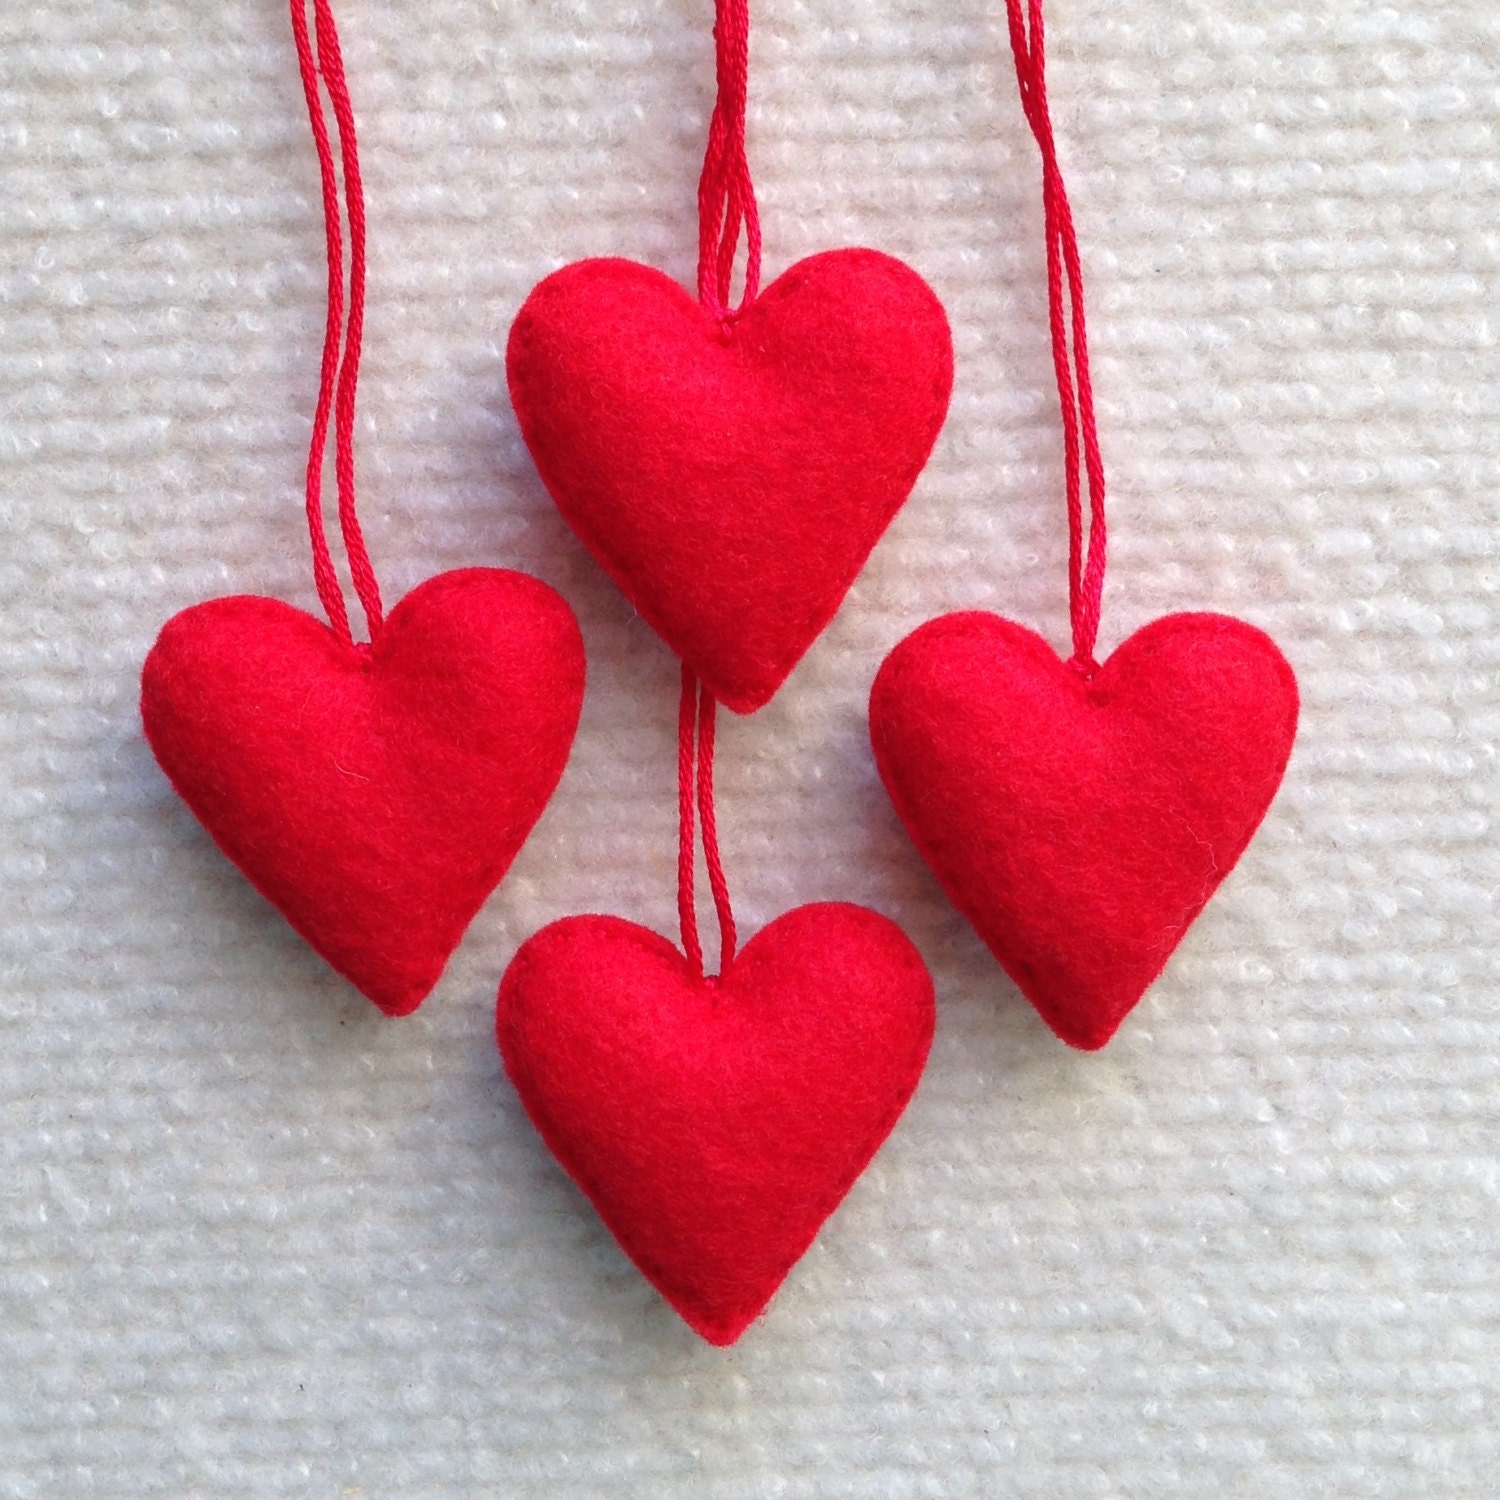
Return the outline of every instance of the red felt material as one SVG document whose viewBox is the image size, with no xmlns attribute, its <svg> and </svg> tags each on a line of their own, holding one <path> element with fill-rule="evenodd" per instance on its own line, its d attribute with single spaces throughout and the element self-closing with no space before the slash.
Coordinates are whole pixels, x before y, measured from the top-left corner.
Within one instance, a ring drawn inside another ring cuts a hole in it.
<svg viewBox="0 0 1500 1500">
<path fill-rule="evenodd" d="M 597 259 L 566 266 L 535 287 L 512 327 L 507 355 L 510 389 L 520 428 L 551 496 L 585 544 L 642 615 L 722 703 L 746 713 L 765 704 L 831 618 L 925 464 L 945 417 L 953 375 L 951 340 L 943 308 L 926 284 L 903 263 L 868 249 L 818 254 L 793 266 L 743 311 L 720 320 L 662 272 L 622 259 Z"/>
<path fill-rule="evenodd" d="M 1270 804 L 1290 754 L 1299 708 L 1293 671 L 1268 636 L 1241 621 L 1213 614 L 1179 614 L 1156 620 L 1126 641 L 1093 676 L 1059 659 L 1038 634 L 991 614 L 958 612 L 932 621 L 905 639 L 885 661 L 871 690 L 871 734 L 877 765 L 900 818 L 945 890 L 1052 1029 L 1066 1042 L 1087 1050 L 1103 1046 L 1162 969 L 1186 930 L 1238 859 Z"/>
<path fill-rule="evenodd" d="M 521 947 L 500 985 L 496 1033 L 507 1071 L 541 1136 L 636 1265 L 683 1318 L 713 1344 L 731 1344 L 757 1316 L 890 1132 L 914 1090 L 929 1051 L 934 1025 L 933 986 L 918 952 L 894 924 L 863 907 L 832 903 L 795 908 L 757 934 L 717 980 L 697 978 L 679 950 L 654 932 L 612 916 L 575 917 L 550 924 Z"/>
<path fill-rule="evenodd" d="M 372 646 L 350 645 L 317 619 L 277 600 L 246 596 L 217 599 L 183 611 L 168 622 L 144 664 L 141 706 L 146 735 L 169 780 L 225 853 L 319 953 L 388 1015 L 408 1014 L 426 997 L 475 913 L 505 873 L 559 781 L 577 724 L 584 685 L 584 648 L 571 610 L 555 591 L 524 574 L 494 569 L 466 569 L 433 577 L 399 601 Z"/>
</svg>

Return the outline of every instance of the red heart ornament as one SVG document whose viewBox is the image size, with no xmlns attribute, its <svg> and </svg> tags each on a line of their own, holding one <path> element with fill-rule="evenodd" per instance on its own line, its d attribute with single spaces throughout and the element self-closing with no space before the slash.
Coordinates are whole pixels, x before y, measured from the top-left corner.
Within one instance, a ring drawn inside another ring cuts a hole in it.
<svg viewBox="0 0 1500 1500">
<path fill-rule="evenodd" d="M 666 938 L 608 915 L 568 918 L 544 928 L 523 945 L 500 983 L 496 1036 L 509 1075 L 542 1138 L 636 1265 L 686 1322 L 711 1344 L 728 1345 L 758 1315 L 891 1131 L 918 1082 L 934 1030 L 933 984 L 915 947 L 892 922 L 860 906 L 831 902 L 795 908 L 759 932 L 718 979 L 697 977 Z"/>
<path fill-rule="evenodd" d="M 1164 966 L 1186 930 L 1240 857 L 1274 796 L 1292 749 L 1299 699 L 1292 670 L 1268 635 L 1240 621 L 1216 614 L 1178 614 L 1154 621 L 1126 641 L 1092 676 L 1058 658 L 1040 635 L 989 613 L 956 613 L 931 621 L 898 644 L 877 673 L 869 709 L 876 764 L 902 823 L 949 896 L 1057 1036 L 1080 1049 L 1103 1047 Z"/>
<path fill-rule="evenodd" d="M 509 386 L 521 431 L 552 498 L 584 544 L 663 640 L 729 709 L 747 713 L 765 704 L 833 616 L 875 544 L 910 492 L 933 447 L 946 412 L 953 376 L 951 338 L 942 305 L 912 269 L 882 253 L 853 248 L 816 255 L 793 266 L 742 312 L 721 322 L 662 272 L 622 259 L 594 259 L 566 266 L 534 288 L 511 329 L 507 358 Z"/>
<path fill-rule="evenodd" d="M 584 686 L 584 650 L 573 612 L 555 591 L 525 574 L 469 568 L 429 579 L 396 604 L 372 646 L 349 645 L 320 621 L 278 600 L 247 596 L 217 599 L 183 611 L 168 622 L 144 663 L 141 708 L 146 735 L 165 774 L 217 844 L 314 949 L 388 1015 L 407 1015 L 424 1000 L 476 912 L 505 873 L 560 779 L 577 724 Z"/>
</svg>

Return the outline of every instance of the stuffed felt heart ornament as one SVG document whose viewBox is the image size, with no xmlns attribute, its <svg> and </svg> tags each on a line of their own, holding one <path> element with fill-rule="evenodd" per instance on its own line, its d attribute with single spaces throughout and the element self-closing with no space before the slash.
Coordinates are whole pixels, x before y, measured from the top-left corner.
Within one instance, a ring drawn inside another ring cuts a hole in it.
<svg viewBox="0 0 1500 1500">
<path fill-rule="evenodd" d="M 321 955 L 388 1015 L 406 1015 L 425 998 L 475 913 L 505 873 L 559 781 L 577 724 L 584 685 L 584 648 L 571 609 L 550 587 L 520 573 L 470 568 L 434 577 L 401 599 L 370 646 L 351 645 L 311 616 L 268 597 L 227 597 L 189 608 L 168 622 L 144 664 L 141 707 L 147 738 L 167 777 L 221 849 Z"/>
<path fill-rule="evenodd" d="M 760 1312 L 892 1129 L 918 1083 L 935 1027 L 932 983 L 918 952 L 894 924 L 863 907 L 829 902 L 795 909 L 760 931 L 717 979 L 699 977 L 667 939 L 620 918 L 591 916 L 559 920 L 520 948 L 499 989 L 496 1036 L 509 1075 L 542 1138 L 633 1261 L 687 1323 L 713 1344 L 731 1344 Z"/>
<path fill-rule="evenodd" d="M 885 661 L 871 690 L 870 721 L 875 760 L 898 815 L 947 894 L 1061 1039 L 1085 1050 L 1103 1046 L 1163 967 L 1187 929 L 1239 858 L 1273 798 L 1292 749 L 1299 699 L 1291 668 L 1268 636 L 1243 622 L 1215 614 L 1180 614 L 1157 620 L 1135 634 L 1092 674 L 1061 660 L 1034 632 L 988 613 L 957 613 L 932 621 L 905 639 Z"/>
<path fill-rule="evenodd" d="M 954 377 L 951 340 L 943 308 L 922 279 L 899 261 L 868 249 L 818 254 L 795 265 L 740 312 L 720 317 L 655 269 L 621 259 L 593 259 L 562 268 L 535 287 L 510 330 L 507 360 L 510 391 L 522 433 L 552 498 L 580 538 L 644 618 L 728 708 L 747 713 L 765 704 L 834 615 L 870 552 L 912 489 L 942 426 Z"/>
</svg>

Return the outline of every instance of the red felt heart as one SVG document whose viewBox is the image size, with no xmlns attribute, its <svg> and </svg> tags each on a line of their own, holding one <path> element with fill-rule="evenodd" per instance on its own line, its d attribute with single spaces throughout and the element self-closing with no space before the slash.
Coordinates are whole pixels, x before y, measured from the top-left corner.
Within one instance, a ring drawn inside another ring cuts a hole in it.
<svg viewBox="0 0 1500 1500">
<path fill-rule="evenodd" d="M 731 1344 L 757 1316 L 890 1132 L 914 1090 L 928 1053 L 934 1026 L 933 986 L 918 952 L 894 924 L 863 907 L 832 902 L 793 909 L 760 932 L 717 980 L 696 978 L 680 952 L 657 933 L 614 917 L 586 916 L 555 922 L 524 943 L 500 984 L 496 1033 L 507 1071 L 540 1135 L 644 1275 L 696 1331 L 713 1344 Z"/>
<path fill-rule="evenodd" d="M 1268 636 L 1243 622 L 1214 614 L 1179 614 L 1154 621 L 1126 641 L 1092 677 L 1064 662 L 1034 632 L 988 613 L 958 613 L 932 621 L 904 640 L 883 663 L 872 690 L 869 719 L 876 763 L 899 816 L 949 896 L 1056 1034 L 1080 1049 L 1103 1047 L 1163 967 L 1187 929 L 1239 857 L 1270 804 L 1291 752 L 1299 699 L 1292 670 Z"/>
<path fill-rule="evenodd" d="M 907 497 L 936 440 L 946 411 L 953 375 L 951 340 L 943 308 L 926 284 L 903 263 L 868 249 L 814 255 L 792 267 L 743 312 L 722 323 L 665 274 L 622 259 L 597 259 L 566 266 L 535 287 L 511 329 L 507 359 L 510 390 L 523 436 L 559 510 L 643 617 L 728 708 L 747 713 L 765 704 L 832 617 L 880 536 Z"/>
<path fill-rule="evenodd" d="M 275 599 L 242 596 L 212 600 L 170 619 L 144 664 L 141 705 L 147 739 L 173 786 L 226 854 L 320 954 L 388 1015 L 408 1014 L 425 998 L 477 910 L 507 870 L 561 776 L 579 716 L 585 675 L 582 641 L 571 610 L 556 592 L 526 574 L 470 568 L 431 578 L 397 603 L 371 647 L 347 645 L 320 621 Z"/>
</svg>

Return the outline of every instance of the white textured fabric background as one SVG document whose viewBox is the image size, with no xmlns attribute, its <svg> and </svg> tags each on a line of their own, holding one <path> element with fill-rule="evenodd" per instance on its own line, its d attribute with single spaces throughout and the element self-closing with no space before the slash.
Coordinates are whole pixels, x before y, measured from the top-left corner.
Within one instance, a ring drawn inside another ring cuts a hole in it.
<svg viewBox="0 0 1500 1500">
<path fill-rule="evenodd" d="M 1221 607 L 1272 629 L 1301 675 L 1304 723 L 1285 789 L 1246 858 L 1108 1051 L 1084 1057 L 1055 1042 L 940 896 L 896 825 L 871 768 L 862 705 L 881 654 L 920 620 L 958 605 L 990 605 L 1065 638 L 1059 443 L 1044 327 L 1036 157 L 1016 103 L 998 0 L 755 0 L 751 138 L 772 274 L 813 249 L 864 242 L 909 258 L 946 300 L 959 354 L 953 412 L 932 464 L 838 619 L 769 710 L 722 733 L 720 819 L 745 928 L 806 899 L 859 899 L 901 920 L 934 967 L 941 1021 L 929 1072 L 903 1124 L 760 1323 L 729 1353 L 699 1344 L 635 1274 L 536 1140 L 500 1073 L 490 1034 L 494 984 L 520 940 L 555 916 L 604 909 L 672 929 L 674 665 L 559 523 L 523 452 L 502 386 L 505 330 L 531 283 L 569 258 L 620 252 L 690 276 L 696 175 L 712 80 L 707 0 L 343 0 L 339 7 L 365 155 L 374 254 L 360 456 L 367 531 L 389 598 L 441 568 L 516 564 L 558 585 L 580 613 L 590 655 L 590 692 L 571 769 L 532 841 L 417 1017 L 387 1023 L 310 955 L 214 850 L 158 774 L 137 730 L 138 665 L 168 614 L 215 592 L 267 592 L 315 608 L 298 500 L 323 310 L 315 169 L 281 0 L 8 0 L 0 14 L 0 593 L 4 707 L 0 791 L 0 1497 L 694 1497 L 1492 1497 L 1500 1451 L 1500 949 L 1494 924 L 1500 483 L 1500 18 L 1490 1 L 1053 0 L 1053 96 L 1089 280 L 1114 539 L 1103 646 L 1167 609 Z"/>
</svg>

